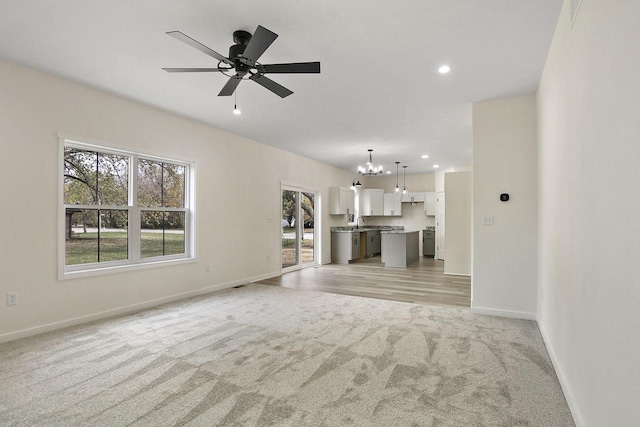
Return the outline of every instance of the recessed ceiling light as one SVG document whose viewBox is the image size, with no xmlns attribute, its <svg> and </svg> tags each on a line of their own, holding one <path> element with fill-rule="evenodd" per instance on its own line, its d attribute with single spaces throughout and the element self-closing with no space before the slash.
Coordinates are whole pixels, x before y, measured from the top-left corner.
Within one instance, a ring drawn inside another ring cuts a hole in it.
<svg viewBox="0 0 640 427">
<path fill-rule="evenodd" d="M 441 74 L 445 74 L 449 73 L 451 69 L 450 66 L 446 65 L 443 65 L 439 67 L 438 72 Z"/>
<path fill-rule="evenodd" d="M 437 169 L 438 167 L 439 169 L 439 165 L 435 164 L 437 165 L 433 165 L 433 168 Z"/>
<path fill-rule="evenodd" d="M 424 159 L 430 158 L 429 157 L 429 156 L 425 154 L 425 155 L 420 156 Z"/>
<path fill-rule="evenodd" d="M 385 172 L 387 173 L 385 174 L 391 174 L 391 171 L 389 170 Z"/>
</svg>

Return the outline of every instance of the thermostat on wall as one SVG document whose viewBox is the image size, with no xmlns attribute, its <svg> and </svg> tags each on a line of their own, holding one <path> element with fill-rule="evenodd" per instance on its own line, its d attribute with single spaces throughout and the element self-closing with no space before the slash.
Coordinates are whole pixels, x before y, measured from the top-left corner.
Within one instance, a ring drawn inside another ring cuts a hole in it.
<svg viewBox="0 0 640 427">
<path fill-rule="evenodd" d="M 509 194 L 507 193 L 504 193 L 500 194 L 500 200 L 503 202 L 505 202 L 509 200 Z"/>
</svg>

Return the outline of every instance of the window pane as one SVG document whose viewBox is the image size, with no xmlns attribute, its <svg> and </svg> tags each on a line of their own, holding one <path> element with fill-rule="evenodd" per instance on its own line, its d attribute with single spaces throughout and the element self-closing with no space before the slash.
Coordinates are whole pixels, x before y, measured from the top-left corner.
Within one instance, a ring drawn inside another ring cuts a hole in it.
<svg viewBox="0 0 640 427">
<path fill-rule="evenodd" d="M 66 209 L 65 252 L 65 265 L 71 265 L 98 262 L 98 210 Z"/>
<path fill-rule="evenodd" d="M 311 193 L 301 192 L 301 208 L 300 217 L 304 219 L 302 226 L 303 227 L 301 239 L 301 263 L 314 262 L 314 218 L 315 194 Z"/>
<path fill-rule="evenodd" d="M 184 226 L 185 222 L 185 212 L 165 212 L 165 227 L 164 255 L 182 254 L 185 253 L 185 230 Z"/>
<path fill-rule="evenodd" d="M 162 163 L 143 159 L 139 159 L 138 164 L 138 205 L 142 207 L 162 207 L 162 182 L 163 176 L 162 169 Z"/>
<path fill-rule="evenodd" d="M 124 156 L 100 153 L 98 155 L 98 192 L 99 204 L 106 205 L 124 206 L 128 205 L 128 178 L 129 158 Z"/>
<path fill-rule="evenodd" d="M 90 205 L 97 204 L 97 184 L 96 180 L 97 160 L 97 153 L 65 146 L 64 159 L 64 204 L 77 204 Z"/>
<path fill-rule="evenodd" d="M 185 167 L 177 164 L 159 162 L 144 159 L 140 159 L 138 165 L 138 204 L 142 207 L 170 207 L 183 208 L 185 205 Z"/>
<path fill-rule="evenodd" d="M 128 202 L 128 169 L 129 157 L 99 153 L 69 147 L 65 147 L 64 176 L 64 204 L 73 204 L 95 205 L 100 204 L 126 206 Z"/>
<path fill-rule="evenodd" d="M 124 210 L 105 210 L 89 209 L 83 210 L 70 208 L 66 210 L 65 251 L 65 264 L 69 265 L 124 260 L 128 259 L 128 235 L 127 230 L 128 212 Z"/>
<path fill-rule="evenodd" d="M 153 211 L 141 212 L 141 257 L 145 258 L 163 255 L 163 216 L 163 212 Z"/>
<path fill-rule="evenodd" d="M 123 210 L 100 210 L 99 252 L 99 261 L 103 262 L 121 260 L 128 260 L 128 212 Z"/>
<path fill-rule="evenodd" d="M 163 181 L 164 191 L 163 207 L 184 208 L 185 179 L 185 167 L 183 166 L 169 163 L 164 163 Z"/>
<path fill-rule="evenodd" d="M 141 213 L 141 257 L 144 258 L 167 255 L 181 254 L 185 253 L 185 212 L 168 212 L 146 211 Z"/>
</svg>

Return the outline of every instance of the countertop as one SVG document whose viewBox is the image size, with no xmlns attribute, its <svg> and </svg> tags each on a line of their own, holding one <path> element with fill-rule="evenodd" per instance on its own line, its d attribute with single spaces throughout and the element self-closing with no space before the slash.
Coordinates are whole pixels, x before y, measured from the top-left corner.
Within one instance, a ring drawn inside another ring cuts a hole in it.
<svg viewBox="0 0 640 427">
<path fill-rule="evenodd" d="M 381 234 L 404 234 L 417 233 L 420 231 L 414 231 L 396 230 L 380 230 Z"/>
</svg>

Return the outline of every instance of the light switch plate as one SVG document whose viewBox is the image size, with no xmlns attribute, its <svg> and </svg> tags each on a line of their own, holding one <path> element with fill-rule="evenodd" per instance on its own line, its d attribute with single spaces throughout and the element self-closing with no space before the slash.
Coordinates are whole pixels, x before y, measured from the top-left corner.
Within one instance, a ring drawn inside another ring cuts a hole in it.
<svg viewBox="0 0 640 427">
<path fill-rule="evenodd" d="M 493 216 L 483 216 L 482 219 L 482 224 L 485 225 L 493 225 L 494 221 L 493 220 Z"/>
</svg>

